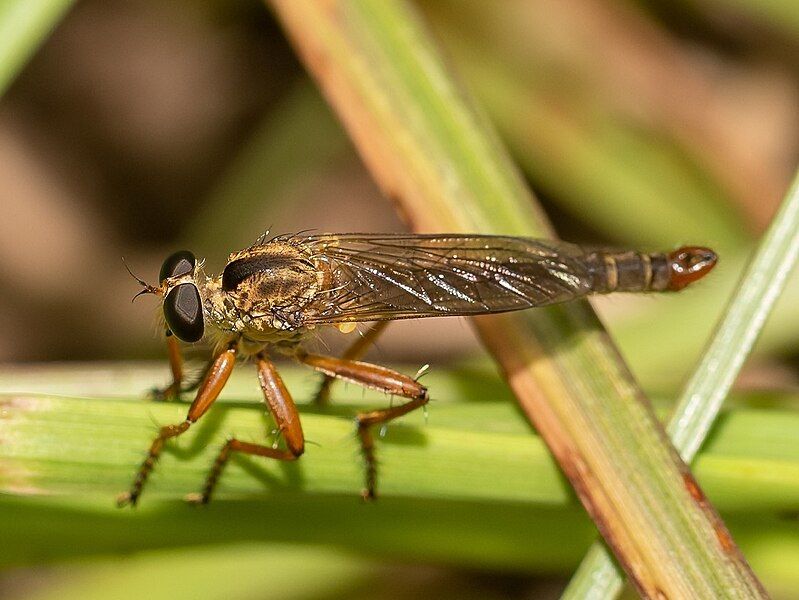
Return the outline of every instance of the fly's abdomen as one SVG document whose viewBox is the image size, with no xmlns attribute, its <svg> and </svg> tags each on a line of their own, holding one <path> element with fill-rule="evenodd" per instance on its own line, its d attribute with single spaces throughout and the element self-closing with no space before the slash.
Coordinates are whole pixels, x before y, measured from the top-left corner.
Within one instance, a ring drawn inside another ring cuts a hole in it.
<svg viewBox="0 0 799 600">
<path fill-rule="evenodd" d="M 697 247 L 684 247 L 670 253 L 651 253 L 598 251 L 586 254 L 586 264 L 592 280 L 591 287 L 594 293 L 628 292 L 675 291 L 702 277 L 713 268 L 717 259 L 715 253 L 708 249 Z"/>
<path fill-rule="evenodd" d="M 589 272 L 592 278 L 591 288 L 596 293 L 629 292 L 661 291 L 668 288 L 669 276 L 669 269 L 667 257 L 662 253 L 650 254 L 634 252 L 608 252 L 600 251 L 591 253 L 586 257 Z"/>
</svg>

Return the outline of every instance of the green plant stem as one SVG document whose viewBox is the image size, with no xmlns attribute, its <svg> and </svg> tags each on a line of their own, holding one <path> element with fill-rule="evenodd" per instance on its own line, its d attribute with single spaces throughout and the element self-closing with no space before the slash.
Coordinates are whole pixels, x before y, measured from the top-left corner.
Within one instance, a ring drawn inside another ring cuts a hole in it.
<svg viewBox="0 0 799 600">
<path fill-rule="evenodd" d="M 667 429 L 675 446 L 685 461 L 690 462 L 706 438 L 724 401 L 757 339 L 774 305 L 784 289 L 790 274 L 794 271 L 799 255 L 799 171 L 796 179 L 742 278 L 737 292 L 728 305 L 723 318 L 703 355 L 699 365 L 686 386 Z"/>
<path fill-rule="evenodd" d="M 0 4 L 0 96 L 4 93 L 15 77 L 42 42 L 72 5 L 74 0 L 6 0 Z"/>
<path fill-rule="evenodd" d="M 637 378 L 645 383 L 646 389 L 676 397 L 681 394 L 686 381 L 693 373 L 709 339 L 713 335 L 730 299 L 737 290 L 748 261 L 754 251 L 754 247 L 746 254 L 723 255 L 710 285 L 693 287 L 688 293 L 645 303 L 633 316 L 609 319 L 613 322 L 611 330 Z M 795 272 L 786 283 L 786 287 L 770 316 L 754 349 L 755 353 L 765 357 L 794 354 L 797 346 L 797 324 L 799 320 L 799 273 Z M 647 335 L 640 335 L 643 329 Z"/>
<path fill-rule="evenodd" d="M 82 555 L 251 540 L 333 544 L 372 555 L 482 567 L 560 573 L 572 567 L 595 534 L 538 436 L 530 435 L 528 423 L 510 401 L 510 391 L 492 369 L 433 369 L 427 379 L 434 396 L 427 418 L 418 413 L 390 426 L 378 443 L 381 500 L 366 507 L 358 498 L 363 476 L 352 415 L 360 408 L 385 406 L 387 399 L 371 391 L 354 405 L 340 400 L 361 395 L 351 387 L 334 387 L 334 405 L 321 411 L 309 402 L 318 376 L 296 366 L 280 369 L 297 400 L 309 442 L 304 459 L 290 465 L 247 458 L 232 461 L 208 510 L 183 505 L 178 498 L 199 488 L 219 447 L 230 434 L 257 441 L 275 425 L 263 416 L 262 397 L 251 368 L 237 370 L 217 407 L 178 443 L 170 445 L 137 511 L 121 511 L 114 505 L 115 494 L 125 488 L 157 426 L 184 417 L 187 404 L 144 402 L 143 391 L 167 378 L 168 368 L 133 364 L 4 368 L 0 374 L 0 537 L 14 543 L 0 545 L 0 567 Z M 754 549 L 763 546 L 756 534 L 781 537 L 785 545 L 799 536 L 796 522 L 769 516 L 785 514 L 799 506 L 799 416 L 793 410 L 740 408 L 726 412 L 696 463 L 696 476 L 720 509 L 736 517 Z M 738 395 L 738 404 L 754 404 L 766 398 Z M 799 560 L 799 548 L 785 552 L 784 561 Z"/>
<path fill-rule="evenodd" d="M 577 302 L 567 305 L 475 320 L 482 338 L 502 366 L 525 414 L 533 421 L 607 541 L 642 595 L 760 598 L 765 594 L 710 504 L 691 495 L 694 480 L 674 452 L 637 385 L 587 303 Z M 270 2 L 306 64 L 341 117 L 378 183 L 417 231 L 474 231 L 547 237 L 552 231 L 491 129 L 475 112 L 448 74 L 436 50 L 415 13 L 404 2 L 388 0 L 382 2 L 352 1 L 300 2 L 276 0 Z"/>
<path fill-rule="evenodd" d="M 129 484 L 130 477 L 156 426 L 183 418 L 187 406 L 183 403 L 145 403 L 142 391 L 163 379 L 164 369 L 106 365 L 72 368 L 73 384 L 61 371 L 45 368 L 18 375 L 16 384 L 1 389 L 25 389 L 26 393 L 0 394 L 0 494 L 79 495 L 104 500 L 104 510 L 114 511 L 113 496 Z M 575 502 L 539 436 L 530 435 L 528 423 L 509 400 L 509 390 L 494 373 L 438 369 L 427 378 L 435 396 L 426 418 L 420 412 L 389 428 L 379 442 L 381 500 L 402 497 L 569 507 Z M 696 465 L 698 476 L 710 495 L 724 510 L 787 513 L 799 505 L 799 416 L 786 409 L 738 408 L 726 414 L 717 434 Z M 357 410 L 385 406 L 387 399 L 371 392 L 356 404 L 339 402 L 340 398 L 354 395 L 351 388 L 337 387 L 335 405 L 321 412 L 308 402 L 318 379 L 306 370 L 288 368 L 280 369 L 298 404 L 310 445 L 303 460 L 287 467 L 253 459 L 237 461 L 225 475 L 215 500 L 222 501 L 248 496 L 268 498 L 271 493 L 357 495 L 363 482 L 352 418 Z M 143 500 L 144 510 L 151 501 L 180 497 L 198 487 L 226 435 L 234 433 L 259 441 L 274 425 L 263 417 L 262 400 L 251 370 L 242 367 L 211 414 L 170 448 Z M 117 388 L 126 397 L 70 397 L 72 392 L 86 393 L 86 380 L 97 381 L 95 392 Z M 57 388 L 61 396 L 34 392 Z"/>
<path fill-rule="evenodd" d="M 238 600 L 279 596 L 284 600 L 298 600 L 310 598 L 347 598 L 363 589 L 373 589 L 381 583 L 382 565 L 373 559 L 353 557 L 335 548 L 287 543 L 245 543 L 145 552 L 129 557 L 76 562 L 49 568 L 46 582 L 18 594 L 5 594 L 5 600 L 108 600 L 110 596 L 115 600 L 197 600 Z"/>
<path fill-rule="evenodd" d="M 799 253 L 799 171 L 795 180 L 742 278 L 737 292 L 730 301 L 722 319 L 707 347 L 696 370 L 683 391 L 667 429 L 675 447 L 686 462 L 691 462 L 706 438 L 731 388 L 796 264 Z M 572 579 L 563 596 L 568 599 L 585 598 L 595 599 L 616 597 L 623 586 L 622 573 L 614 564 L 609 551 L 598 541 L 591 549 Z"/>
</svg>

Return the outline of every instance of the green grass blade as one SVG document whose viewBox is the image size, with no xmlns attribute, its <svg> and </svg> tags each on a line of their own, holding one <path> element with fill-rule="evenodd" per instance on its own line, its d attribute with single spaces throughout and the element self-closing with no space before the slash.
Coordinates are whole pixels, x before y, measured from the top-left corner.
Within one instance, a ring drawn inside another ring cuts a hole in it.
<svg viewBox="0 0 799 600">
<path fill-rule="evenodd" d="M 675 595 L 693 593 L 710 597 L 761 597 L 763 590 L 729 540 L 719 543 L 725 528 L 707 502 L 697 502 L 686 487 L 687 471 L 675 456 L 638 387 L 587 303 L 577 302 L 565 306 L 481 319 L 476 323 L 487 346 L 502 365 L 527 416 L 533 420 L 613 549 L 643 593 Z M 478 116 L 452 80 L 422 24 L 407 4 L 397 1 L 296 2 L 275 0 L 271 2 L 300 54 L 339 113 L 382 189 L 397 202 L 415 229 L 422 231 L 466 231 L 545 236 L 552 232 L 490 127 Z"/>
<path fill-rule="evenodd" d="M 799 253 L 799 172 L 796 179 L 743 276 L 737 292 L 732 298 L 714 335 L 702 356 L 700 363 L 685 388 L 667 428 L 675 447 L 687 462 L 691 461 L 705 440 L 731 388 L 796 264 Z M 609 552 L 598 541 L 583 561 L 564 594 L 563 598 L 613 598 L 622 588 L 622 573 L 614 564 Z"/>
<path fill-rule="evenodd" d="M 167 366 L 103 365 L 3 369 L 0 379 L 0 539 L 14 541 L 0 546 L 0 566 L 159 548 L 258 541 L 327 544 L 370 555 L 507 570 L 565 572 L 574 565 L 595 534 L 541 440 L 510 401 L 511 392 L 492 369 L 434 369 L 427 378 L 434 398 L 427 417 L 418 413 L 390 426 L 378 443 L 381 500 L 366 506 L 358 499 L 363 476 L 352 416 L 358 408 L 386 406 L 386 398 L 370 392 L 356 403 L 342 404 L 340 400 L 361 395 L 354 387 L 334 389 L 335 404 L 323 412 L 308 402 L 318 381 L 316 374 L 293 366 L 281 370 L 297 400 L 309 442 L 304 460 L 288 465 L 248 458 L 233 461 L 221 482 L 218 495 L 207 510 L 181 504 L 180 496 L 198 490 L 220 444 L 231 434 L 259 441 L 274 425 L 265 413 L 253 371 L 245 368 L 237 371 L 215 410 L 169 449 L 136 511 L 117 509 L 113 497 L 127 486 L 157 425 L 184 418 L 186 404 L 145 403 L 144 391 L 167 378 Z M 789 513 L 799 505 L 799 419 L 794 410 L 744 408 L 727 411 L 696 463 L 696 476 L 720 510 L 737 517 L 755 549 L 761 544 L 755 532 L 799 539 L 796 523 L 767 516 Z M 739 397 L 738 405 L 756 404 L 760 397 Z"/>
<path fill-rule="evenodd" d="M 694 374 L 687 384 L 667 429 L 676 447 L 686 461 L 691 461 L 704 441 L 722 405 L 760 333 L 774 305 L 784 289 L 789 276 L 794 271 L 799 255 L 799 171 L 796 178 L 771 226 L 765 235 L 742 279 L 738 291 L 727 307 L 723 319 L 707 348 Z"/>
<path fill-rule="evenodd" d="M 381 573 L 374 561 L 367 559 L 358 560 L 335 549 L 294 544 L 259 544 L 245 543 L 214 547 L 182 548 L 178 551 L 159 551 L 142 553 L 126 558 L 65 565 L 49 569 L 47 581 L 24 593 L 5 595 L 6 600 L 58 600 L 71 599 L 92 600 L 142 600 L 176 600 L 201 598 L 205 600 L 249 600 L 254 598 L 279 597 L 284 600 L 301 600 L 311 598 L 345 598 L 366 587 L 375 585 L 375 571 Z"/>
<path fill-rule="evenodd" d="M 712 283 L 706 286 L 697 286 L 683 294 L 661 299 L 638 308 L 634 315 L 615 319 L 611 331 L 637 378 L 645 383 L 646 389 L 675 398 L 681 393 L 685 383 L 695 370 L 698 360 L 722 317 L 730 299 L 737 290 L 747 264 L 754 251 L 754 247 L 744 256 L 739 253 L 722 256 L 721 263 L 713 273 Z M 768 320 L 755 348 L 755 353 L 765 356 L 791 355 L 796 352 L 799 317 L 799 273 L 794 272 Z M 674 327 L 674 323 L 681 323 L 682 327 Z"/>
<path fill-rule="evenodd" d="M 66 12 L 73 5 L 73 0 L 6 0 L 0 4 L 0 96 L 4 93 L 17 74 Z"/>
</svg>

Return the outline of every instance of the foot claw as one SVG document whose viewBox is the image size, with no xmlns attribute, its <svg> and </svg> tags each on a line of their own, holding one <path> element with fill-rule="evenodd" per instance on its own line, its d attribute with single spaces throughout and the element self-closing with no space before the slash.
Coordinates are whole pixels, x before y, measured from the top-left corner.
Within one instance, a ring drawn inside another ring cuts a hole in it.
<svg viewBox="0 0 799 600">
<path fill-rule="evenodd" d="M 325 406 L 329 404 L 330 392 L 330 385 L 325 381 L 320 386 L 317 392 L 314 396 L 313 400 L 313 404 L 320 406 Z"/>
<path fill-rule="evenodd" d="M 116 499 L 117 506 L 120 508 L 130 505 L 132 507 L 136 507 L 137 498 L 133 496 L 130 492 L 125 492 L 118 495 Z"/>
<path fill-rule="evenodd" d="M 150 400 L 159 402 L 180 400 L 180 389 L 173 384 L 163 388 L 156 387 L 151 389 L 147 395 Z"/>
</svg>

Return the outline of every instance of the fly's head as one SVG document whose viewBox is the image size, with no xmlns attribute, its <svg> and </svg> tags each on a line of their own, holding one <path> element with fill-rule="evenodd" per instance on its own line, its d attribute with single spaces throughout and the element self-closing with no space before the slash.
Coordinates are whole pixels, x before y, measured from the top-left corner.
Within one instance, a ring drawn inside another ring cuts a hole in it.
<svg viewBox="0 0 799 600">
<path fill-rule="evenodd" d="M 195 256 L 191 252 L 183 250 L 174 253 L 167 257 L 161 267 L 159 278 L 160 285 L 157 287 L 149 285 L 131 273 L 144 288 L 134 298 L 144 294 L 155 294 L 163 299 L 163 310 L 168 332 L 185 342 L 196 342 L 203 337 L 205 327 L 202 301 L 198 287 L 196 275 L 199 268 Z"/>
</svg>

